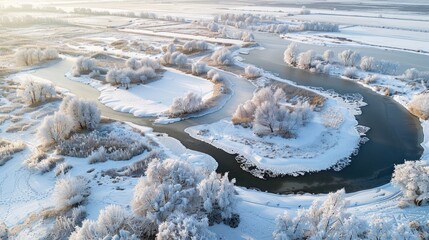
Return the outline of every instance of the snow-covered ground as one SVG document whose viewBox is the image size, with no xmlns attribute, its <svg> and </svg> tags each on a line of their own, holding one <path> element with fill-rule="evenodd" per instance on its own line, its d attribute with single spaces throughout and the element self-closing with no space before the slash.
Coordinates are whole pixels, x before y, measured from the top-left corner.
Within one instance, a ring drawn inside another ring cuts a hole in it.
<svg viewBox="0 0 429 240">
<path fill-rule="evenodd" d="M 170 14 L 173 8 L 177 15 L 195 19 L 212 19 L 212 14 L 220 12 L 236 12 L 236 9 L 261 13 L 274 13 L 279 19 L 289 21 L 294 20 L 331 21 L 342 25 L 340 33 L 288 33 L 288 37 L 309 43 L 336 43 L 332 37 L 342 37 L 353 40 L 355 44 L 374 45 L 386 48 L 394 48 L 429 51 L 427 45 L 428 17 L 410 12 L 395 13 L 382 11 L 374 13 L 374 9 L 369 13 L 356 11 L 312 10 L 312 14 L 288 17 L 283 13 L 300 11 L 301 4 L 294 9 L 262 6 L 241 6 L 230 3 L 223 7 L 210 3 L 206 5 L 201 4 L 151 3 L 146 7 L 161 15 Z M 51 102 L 31 111 L 19 114 L 20 109 L 0 114 L 1 117 L 12 117 L 0 123 L 1 137 L 8 140 L 23 140 L 28 147 L 23 151 L 13 154 L 13 158 L 0 168 L 0 222 L 4 221 L 9 227 L 21 223 L 32 213 L 36 213 L 52 205 L 51 195 L 56 177 L 52 171 L 41 175 L 26 168 L 23 163 L 30 155 L 38 143 L 35 137 L 35 130 L 42 117 L 53 112 L 58 102 Z M 163 78 L 147 85 L 134 85 L 129 91 L 90 81 L 101 93 L 100 100 L 117 111 L 130 112 L 138 116 L 153 116 L 165 111 L 174 97 L 181 96 L 190 90 L 206 95 L 210 94 L 213 86 L 209 81 L 168 69 Z M 286 209 L 293 217 L 299 209 L 308 208 L 313 200 L 322 200 L 326 198 L 325 194 L 283 195 L 272 194 L 236 187 L 239 196 L 238 211 L 241 217 L 241 224 L 234 229 L 222 224 L 210 227 L 221 239 L 271 239 L 276 217 Z M 110 161 L 92 165 L 88 164 L 87 159 L 67 157 L 63 160 L 73 166 L 69 173 L 70 176 L 85 175 L 92 179 L 90 185 L 93 191 L 87 206 L 88 219 L 96 219 L 101 208 L 108 204 L 116 204 L 129 208 L 137 178 L 101 176 L 101 171 L 128 166 L 146 157 L 150 153 L 146 152 L 127 161 L 121 162 Z M 333 98 L 328 103 L 343 113 L 345 120 L 338 131 L 332 131 L 326 137 L 327 145 L 332 146 L 329 151 L 323 152 L 323 145 L 319 144 L 323 131 L 318 118 L 300 131 L 297 139 L 291 139 L 287 144 L 299 151 L 297 144 L 305 143 L 312 147 L 305 152 L 318 159 L 321 155 L 326 154 L 319 163 L 315 161 L 297 171 L 328 167 L 338 159 L 349 156 L 359 141 L 359 136 L 355 128 L 356 122 L 353 115 L 345 105 L 338 105 Z M 88 39 L 97 35 L 94 31 L 107 31 L 104 26 L 127 25 L 128 17 L 111 25 L 108 17 L 99 17 L 98 21 L 93 22 L 90 17 L 70 20 L 85 25 L 85 30 L 76 26 L 65 28 L 52 28 L 48 31 L 37 29 L 0 29 L 0 33 L 5 34 L 6 44 L 13 46 L 44 43 L 55 36 L 54 31 L 63 37 L 48 44 L 59 44 L 67 49 L 96 52 L 104 50 L 105 43 L 99 46 L 80 46 L 79 42 L 84 40 L 90 32 Z M 415 220 L 428 220 L 429 206 L 402 208 L 397 207 L 401 193 L 396 188 L 389 184 L 380 187 L 346 195 L 349 201 L 348 210 L 361 218 L 370 218 L 376 216 L 393 219 L 397 222 Z M 244 144 L 238 144 L 237 140 L 245 138 L 260 144 L 259 139 L 248 130 L 232 125 L 228 120 L 188 129 L 196 135 L 199 130 L 208 129 L 217 136 L 206 136 L 203 140 L 228 150 L 242 153 L 259 164 L 267 164 L 279 168 L 279 163 L 259 152 L 257 148 Z M 208 171 L 214 170 L 218 165 L 212 157 L 187 149 L 177 140 L 161 134 L 154 133 L 149 129 L 134 125 L 120 125 L 126 129 L 136 128 L 146 135 L 140 140 L 151 142 L 153 149 L 174 158 L 185 160 Z M 188 34 L 156 32 L 147 29 L 135 30 L 133 37 L 130 30 L 124 29 L 119 31 L 97 34 L 103 38 L 110 34 L 115 39 L 127 38 L 131 39 L 146 38 L 157 39 L 180 37 L 188 39 L 202 39 L 216 43 L 231 44 L 241 44 L 241 41 L 210 38 Z M 381 76 L 380 80 L 367 86 L 382 94 L 387 87 L 395 95 L 394 99 L 406 106 L 413 95 L 423 90 L 409 85 L 390 76 Z M 115 11 L 134 10 L 140 3 L 107 1 L 101 3 L 78 1 L 84 6 Z M 422 121 L 424 135 L 422 159 L 429 159 L 429 121 Z M 7 128 L 21 123 L 30 123 L 30 129 L 16 132 L 8 132 Z M 25 229 L 20 239 L 38 239 L 36 224 L 33 231 Z M 278 144 L 278 149 L 287 143 L 276 138 L 264 138 L 265 142 Z M 141 56 L 137 53 L 114 50 L 118 53 L 128 56 Z M 63 6 L 71 8 L 77 1 L 62 1 Z M 10 104 L 5 98 L 0 98 L 1 108 Z M 332 74 L 339 76 L 343 69 L 333 69 Z M 42 230 L 49 223 L 41 221 L 39 226 Z M 207 6 L 207 11 L 200 11 L 202 6 Z M 24 38 L 31 33 L 34 39 Z M 307 135 L 318 138 L 300 138 Z M 311 140 L 320 140 L 311 146 Z M 338 44 L 350 44 L 341 40 Z M 288 163 L 286 158 L 281 164 Z M 291 169 L 282 169 L 293 173 Z M 363 76 L 368 73 L 359 72 Z M 335 155 L 334 159 L 328 157 Z"/>
</svg>

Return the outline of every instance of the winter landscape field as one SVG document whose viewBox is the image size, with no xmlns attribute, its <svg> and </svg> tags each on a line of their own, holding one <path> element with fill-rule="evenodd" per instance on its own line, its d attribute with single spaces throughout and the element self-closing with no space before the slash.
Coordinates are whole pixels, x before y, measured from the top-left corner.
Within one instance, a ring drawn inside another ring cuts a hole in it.
<svg viewBox="0 0 429 240">
<path fill-rule="evenodd" d="M 400 1 L 396 0 L 332 1 L 301 0 L 221 1 L 193 0 L 162 1 L 148 0 L 0 0 L 0 239 L 71 239 L 76 240 L 193 239 L 318 239 L 429 239 L 429 3 L 425 0 Z"/>
</svg>

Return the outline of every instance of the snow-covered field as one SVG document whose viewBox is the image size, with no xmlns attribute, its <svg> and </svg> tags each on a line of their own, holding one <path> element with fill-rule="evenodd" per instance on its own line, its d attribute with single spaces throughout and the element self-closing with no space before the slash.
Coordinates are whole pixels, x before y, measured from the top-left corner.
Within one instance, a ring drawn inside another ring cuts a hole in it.
<svg viewBox="0 0 429 240">
<path fill-rule="evenodd" d="M 215 14 L 228 13 L 252 13 L 273 15 L 280 21 L 293 25 L 306 21 L 318 21 L 340 24 L 340 32 L 308 32 L 288 33 L 283 37 L 308 44 L 364 46 L 405 50 L 424 55 L 428 52 L 429 17 L 416 9 L 402 12 L 401 7 L 421 6 L 425 10 L 428 4 L 424 1 L 415 0 L 411 3 L 394 1 L 395 8 L 382 10 L 371 7 L 346 10 L 322 9 L 309 9 L 311 14 L 300 14 L 302 5 L 318 6 L 312 1 L 275 1 L 247 2 L 246 6 L 233 2 L 212 3 L 193 1 L 183 1 L 159 3 L 146 3 L 109 0 L 101 2 L 79 1 L 79 6 L 119 13 L 125 11 L 137 11 L 144 6 L 144 11 L 155 12 L 161 19 L 151 19 L 116 16 L 97 16 L 81 14 L 52 12 L 0 12 L 2 16 L 23 18 L 27 13 L 37 17 L 55 17 L 55 22 L 40 24 L 25 23 L 19 27 L 0 27 L 0 73 L 17 73 L 8 77 L 17 83 L 30 79 L 49 83 L 50 79 L 37 78 L 29 71 L 19 73 L 23 68 L 16 67 L 10 60 L 18 48 L 30 46 L 43 47 L 54 47 L 70 59 L 80 55 L 88 56 L 99 53 L 106 56 L 123 58 L 162 54 L 161 47 L 175 39 L 182 43 L 186 40 L 203 40 L 215 45 L 243 45 L 242 39 L 222 38 L 191 20 L 210 22 Z M 43 118 L 53 114 L 58 108 L 62 97 L 70 93 L 65 89 L 57 88 L 60 96 L 42 104 L 27 107 L 13 94 L 18 85 L 4 80 L 0 93 L 0 140 L 25 145 L 25 149 L 10 153 L 0 146 L 0 192 L 0 240 L 3 221 L 12 235 L 9 239 L 39 239 L 52 229 L 54 218 L 43 219 L 38 215 L 54 207 L 53 189 L 57 180 L 77 176 L 86 176 L 92 193 L 86 203 L 87 219 L 96 220 L 103 208 L 110 204 L 117 204 L 130 213 L 135 186 L 143 172 L 141 168 L 137 176 L 124 175 L 125 170 L 135 167 L 137 163 L 146 163 L 154 158 L 171 158 L 188 162 L 200 172 L 212 172 L 219 166 L 213 157 L 184 147 L 181 142 L 162 133 L 153 132 L 151 128 L 128 123 L 114 122 L 103 120 L 102 126 L 129 137 L 134 141 L 146 144 L 150 149 L 125 161 L 109 161 L 93 164 L 88 163 L 89 157 L 58 156 L 64 158 L 58 166 L 71 167 L 66 174 L 62 174 L 58 167 L 48 172 L 40 172 L 25 165 L 37 150 L 40 141 L 36 133 Z M 295 138 L 287 139 L 274 136 L 257 137 L 249 128 L 233 125 L 229 118 L 216 122 L 189 128 L 185 131 L 192 136 L 231 153 L 238 153 L 259 168 L 282 174 L 297 174 L 328 169 L 353 154 L 360 143 L 361 135 L 357 129 L 358 123 L 355 118 L 357 106 L 337 96 L 325 95 L 327 99 L 324 106 L 307 125 L 297 131 Z M 214 84 L 206 79 L 187 74 L 168 66 L 162 74 L 161 78 L 144 85 L 133 84 L 129 89 L 109 85 L 85 76 L 76 78 L 67 73 L 68 78 L 92 86 L 100 92 L 99 101 L 113 110 L 132 114 L 138 117 L 160 116 L 167 110 L 175 98 L 181 97 L 190 91 L 200 94 L 205 100 L 212 95 Z M 325 201 L 327 194 L 302 194 L 278 195 L 236 186 L 238 201 L 236 208 L 241 220 L 237 228 L 232 228 L 224 224 L 219 224 L 209 227 L 220 239 L 272 239 L 277 217 L 285 211 L 293 218 L 299 212 L 311 206 L 313 201 Z M 427 204 L 402 208 L 398 207 L 403 194 L 390 183 L 383 186 L 354 193 L 346 193 L 346 211 L 363 219 L 384 218 L 393 223 L 406 223 L 417 221 L 428 224 L 429 208 Z M 355 81 L 381 94 L 391 94 L 395 100 L 407 107 L 413 96 L 426 90 L 423 86 L 399 80 L 397 76 L 381 75 L 376 81 L 369 83 L 362 81 L 369 73 L 357 71 L 361 80 L 345 79 L 343 81 Z M 427 160 L 429 156 L 429 121 L 421 121 L 424 136 L 422 160 Z M 73 11 L 77 1 L 60 1 L 55 3 L 42 1 L 28 1 L 48 6 L 56 4 L 68 11 Z M 329 128 L 323 124 L 330 112 L 340 123 L 337 128 Z M 344 67 L 334 66 L 328 74 L 338 77 L 344 72 Z M 385 4 L 390 6 L 391 2 L 368 0 L 356 5 L 375 4 Z M 240 34 L 251 29 L 236 28 L 233 23 L 227 29 Z M 329 6 L 336 4 L 342 8 L 355 2 L 333 3 L 326 1 Z M 186 21 L 168 20 L 165 16 L 184 17 Z M 47 149 L 48 156 L 57 156 L 53 149 Z M 194 60 L 207 56 L 203 55 L 189 55 Z M 121 41 L 125 43 L 121 48 L 112 43 Z M 62 15 L 67 22 L 62 23 L 57 21 Z M 231 76 L 238 78 L 236 73 L 227 73 Z"/>
</svg>

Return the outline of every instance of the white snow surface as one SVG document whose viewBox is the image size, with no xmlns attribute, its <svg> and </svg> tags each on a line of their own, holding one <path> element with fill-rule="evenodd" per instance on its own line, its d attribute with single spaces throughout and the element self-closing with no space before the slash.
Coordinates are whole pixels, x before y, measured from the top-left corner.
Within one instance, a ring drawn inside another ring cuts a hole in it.
<svg viewBox="0 0 429 240">
<path fill-rule="evenodd" d="M 113 86 L 109 84 L 104 84 L 100 81 L 92 79 L 86 76 L 78 77 L 72 77 L 70 73 L 67 74 L 67 77 L 73 80 L 88 84 L 100 91 L 99 101 L 108 107 L 120 112 L 130 113 L 138 117 L 158 116 L 167 111 L 175 98 L 183 96 L 189 92 L 194 92 L 201 95 L 203 99 L 208 98 L 212 95 L 214 84 L 208 80 L 190 75 L 171 68 L 166 68 L 167 71 L 164 72 L 161 79 L 145 84 L 132 84 L 128 90 L 122 87 Z"/>
</svg>

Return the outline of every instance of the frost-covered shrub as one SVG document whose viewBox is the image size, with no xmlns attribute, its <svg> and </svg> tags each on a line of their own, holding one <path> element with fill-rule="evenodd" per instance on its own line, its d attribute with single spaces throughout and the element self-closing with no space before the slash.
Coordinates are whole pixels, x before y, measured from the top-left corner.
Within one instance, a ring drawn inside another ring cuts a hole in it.
<svg viewBox="0 0 429 240">
<path fill-rule="evenodd" d="M 92 72 L 95 68 L 96 67 L 95 60 L 91 58 L 81 56 L 81 57 L 78 58 L 72 68 L 72 72 L 73 76 L 77 77 L 84 74 L 88 74 Z"/>
<path fill-rule="evenodd" d="M 90 194 L 90 188 L 88 184 L 88 180 L 81 176 L 76 177 L 70 177 L 57 180 L 55 184 L 52 196 L 55 202 L 55 207 L 58 209 L 64 209 L 72 207 L 76 207 L 82 204 L 87 198 Z"/>
<path fill-rule="evenodd" d="M 211 55 L 211 59 L 213 60 L 214 64 L 219 65 L 231 65 L 233 62 L 233 60 L 231 52 L 225 47 L 224 47 L 217 50 Z"/>
<path fill-rule="evenodd" d="M 17 152 L 19 152 L 25 149 L 26 146 L 24 142 L 20 141 L 16 141 L 12 142 L 4 140 L 5 139 L 0 139 L 0 166 L 4 165 L 5 163 L 11 159 L 12 159 L 12 155 Z"/>
<path fill-rule="evenodd" d="M 148 57 L 143 57 L 141 60 L 141 65 L 144 67 L 151 68 L 155 70 L 157 70 L 161 68 L 161 65 L 159 59 L 156 59 Z M 170 47 L 169 50 L 171 50 L 173 49 L 173 47 Z M 172 51 L 173 52 L 176 50 Z M 174 47 L 174 43 L 173 45 Z"/>
<path fill-rule="evenodd" d="M 262 25 L 257 28 L 260 31 L 268 32 L 273 33 L 280 34 L 284 34 L 288 33 L 289 27 L 289 25 L 285 24 L 270 24 L 266 25 Z"/>
<path fill-rule="evenodd" d="M 293 43 L 290 43 L 284 53 L 284 62 L 290 65 L 294 66 L 296 65 L 298 60 L 298 56 L 299 52 L 298 53 L 298 48 L 297 44 Z"/>
<path fill-rule="evenodd" d="M 94 150 L 88 158 L 88 162 L 91 164 L 97 163 L 99 162 L 103 162 L 107 161 L 107 153 L 106 149 L 102 146 L 96 150 Z"/>
<path fill-rule="evenodd" d="M 427 83 L 429 80 L 429 71 L 423 72 L 424 71 L 420 71 L 414 68 L 410 68 L 405 71 L 402 77 L 403 78 L 406 80 L 415 81 L 423 81 Z"/>
<path fill-rule="evenodd" d="M 48 99 L 55 97 L 56 95 L 55 87 L 52 85 L 53 84 L 40 82 L 29 79 L 24 81 L 20 84 L 20 89 L 17 91 L 17 95 L 22 98 L 25 103 L 29 105 L 46 101 Z"/>
<path fill-rule="evenodd" d="M 121 71 L 117 69 L 111 69 L 107 72 L 106 77 L 106 82 L 107 82 L 113 85 L 117 85 L 121 84 L 125 81 L 126 75 Z"/>
<path fill-rule="evenodd" d="M 76 208 L 74 208 L 65 216 L 60 216 L 56 218 L 54 225 L 49 234 L 49 239 L 54 239 L 63 240 L 68 239 L 71 234 L 75 229 L 77 227 L 81 225 L 83 221 L 86 217 L 86 211 L 84 206 L 80 206 Z"/>
<path fill-rule="evenodd" d="M 169 115 L 175 117 L 200 111 L 203 107 L 204 106 L 203 101 L 201 96 L 195 93 L 191 92 L 190 92 L 185 95 L 186 96 L 176 98 L 174 99 L 172 104 L 167 111 Z"/>
<path fill-rule="evenodd" d="M 276 226 L 273 235 L 273 239 L 358 239 L 365 238 L 368 228 L 366 222 L 350 215 L 345 210 L 347 203 L 344 190 L 340 190 L 334 193 L 330 193 L 325 201 L 321 204 L 315 200 L 309 209 L 299 209 L 296 217 L 292 218 L 286 213 L 278 217 L 276 221 Z"/>
<path fill-rule="evenodd" d="M 207 218 L 200 219 L 195 215 L 188 216 L 182 213 L 175 213 L 170 216 L 167 221 L 164 222 L 159 225 L 158 232 L 156 239 L 159 240 L 187 239 L 209 240 L 216 239 L 216 235 L 208 229 L 208 222 Z"/>
<path fill-rule="evenodd" d="M 365 56 L 361 58 L 360 68 L 365 71 L 374 71 L 376 68 L 376 61 L 374 57 L 371 57 Z"/>
<path fill-rule="evenodd" d="M 128 228 L 129 215 L 122 207 L 115 205 L 110 205 L 105 208 L 101 210 L 97 220 L 96 221 L 88 220 L 83 221 L 82 227 L 77 227 L 75 231 L 70 235 L 70 240 L 93 239 L 116 239 L 112 236 L 120 236 L 127 237 L 124 239 L 137 239 L 137 237 L 127 234 L 123 231 Z"/>
<path fill-rule="evenodd" d="M 142 63 L 136 58 L 132 57 L 128 59 L 125 63 L 125 65 L 129 68 L 133 70 L 137 70 L 142 67 Z"/>
<path fill-rule="evenodd" d="M 172 53 L 169 52 L 165 53 L 160 59 L 160 63 L 164 65 L 176 65 L 180 67 L 185 67 L 187 64 L 188 60 L 187 56 L 177 51 Z"/>
<path fill-rule="evenodd" d="M 99 124 L 101 117 L 101 113 L 98 107 L 94 101 L 82 100 L 82 99 L 70 96 L 67 96 L 61 104 L 59 108 L 61 112 L 68 115 L 72 120 L 74 124 L 74 128 L 79 130 L 83 129 L 87 129 L 92 130 L 97 128 Z"/>
<path fill-rule="evenodd" d="M 196 75 L 200 75 L 206 73 L 207 71 L 207 65 L 208 64 L 204 63 L 197 62 L 192 64 L 192 74 Z"/>
<path fill-rule="evenodd" d="M 91 155 L 93 152 L 98 150 L 102 147 L 104 147 L 106 151 L 106 158 L 112 160 L 128 160 L 135 156 L 142 154 L 146 150 L 150 150 L 146 141 L 141 134 L 136 132 L 113 126 L 111 127 L 104 127 L 89 133 L 78 133 L 73 135 L 68 139 L 59 143 L 57 147 L 58 154 L 75 157 L 81 157 L 85 158 Z"/>
<path fill-rule="evenodd" d="M 251 101 L 247 101 L 243 104 L 240 104 L 237 108 L 232 117 L 232 121 L 235 125 L 239 124 L 247 127 L 251 125 L 254 119 L 254 114 L 256 109 L 256 105 Z"/>
<path fill-rule="evenodd" d="M 329 63 L 333 63 L 335 60 L 335 56 L 333 51 L 331 50 L 326 50 L 323 54 L 323 58 L 325 62 Z"/>
<path fill-rule="evenodd" d="M 215 83 L 220 82 L 224 80 L 224 76 L 221 73 L 214 69 L 212 69 L 207 72 L 207 78 L 211 80 L 211 81 Z"/>
<path fill-rule="evenodd" d="M 312 63 L 314 59 L 316 54 L 315 53 L 313 50 L 308 50 L 308 51 L 300 53 L 298 56 L 298 67 L 302 69 L 309 69 L 312 67 Z"/>
<path fill-rule="evenodd" d="M 185 53 L 190 53 L 198 51 L 203 51 L 208 49 L 209 47 L 208 43 L 204 41 L 191 40 L 191 41 L 186 42 L 182 47 L 182 51 Z"/>
<path fill-rule="evenodd" d="M 364 83 L 369 84 L 377 82 L 379 79 L 380 81 L 380 75 L 376 74 L 371 74 L 367 75 L 364 79 Z"/>
<path fill-rule="evenodd" d="M 180 160 L 168 159 L 161 162 L 155 158 L 149 165 L 146 171 L 146 177 L 140 179 L 134 190 L 134 195 L 132 203 L 132 209 L 137 216 L 141 216 L 158 225 L 167 220 L 170 215 L 177 211 L 187 214 L 192 214 L 198 212 L 200 208 L 200 199 L 196 187 L 204 176 L 192 166 L 185 162 Z"/>
<path fill-rule="evenodd" d="M 403 195 L 403 199 L 400 205 L 405 205 L 410 202 L 414 202 L 415 204 L 419 205 L 423 202 L 429 202 L 429 166 L 426 162 L 422 161 L 407 161 L 403 164 L 395 165 L 395 170 L 392 177 L 392 183 L 400 188 Z"/>
<path fill-rule="evenodd" d="M 73 119 L 69 116 L 59 112 L 55 112 L 53 116 L 46 116 L 37 130 L 37 135 L 39 140 L 42 145 L 49 145 L 54 143 L 58 143 L 68 138 L 71 132 L 74 127 Z"/>
<path fill-rule="evenodd" d="M 342 75 L 346 77 L 351 79 L 355 79 L 359 78 L 358 69 L 355 67 L 346 67 L 344 70 L 343 74 Z"/>
<path fill-rule="evenodd" d="M 219 26 L 216 22 L 212 22 L 208 24 L 207 27 L 211 32 L 218 32 L 219 30 Z"/>
<path fill-rule="evenodd" d="M 54 156 L 56 155 L 49 156 L 41 150 L 37 149 L 39 150 L 34 151 L 31 156 L 24 161 L 24 164 L 30 169 L 43 173 L 47 172 L 53 169 L 56 165 L 64 160 L 64 158 L 59 156 Z"/>
<path fill-rule="evenodd" d="M 247 42 L 254 42 L 255 39 L 253 33 L 247 32 L 243 32 L 241 38 L 242 41 Z"/>
<path fill-rule="evenodd" d="M 426 93 L 422 94 L 414 95 L 413 99 L 409 102 L 408 107 L 409 111 L 420 118 L 425 120 L 429 119 L 429 94 Z"/>
<path fill-rule="evenodd" d="M 245 76 L 248 78 L 256 78 L 261 76 L 262 74 L 262 70 L 256 67 L 250 65 L 245 68 Z"/>
<path fill-rule="evenodd" d="M 297 29 L 297 30 L 302 31 L 311 31 L 330 32 L 337 32 L 339 31 L 339 27 L 338 24 L 322 22 L 305 22 L 301 24 L 300 25 Z"/>
<path fill-rule="evenodd" d="M 64 175 L 71 169 L 74 168 L 71 165 L 66 162 L 62 162 L 62 163 L 56 165 L 55 172 L 55 176 Z"/>
<path fill-rule="evenodd" d="M 56 49 L 50 48 L 44 50 L 32 48 L 29 48 L 25 49 L 21 49 L 16 52 L 15 57 L 16 65 L 19 66 L 29 66 L 41 63 L 49 60 L 53 60 L 58 58 L 58 53 Z"/>
<path fill-rule="evenodd" d="M 376 60 L 376 59 L 372 57 L 364 56 L 361 60 L 360 67 L 362 70 L 372 72 L 376 72 L 384 74 L 392 74 L 390 75 L 396 74 L 399 64 L 390 61 L 384 60 Z"/>
<path fill-rule="evenodd" d="M 343 51 L 338 54 L 338 57 L 341 62 L 344 66 L 358 66 L 361 59 L 361 58 L 360 54 L 356 52 L 349 49 Z"/>
</svg>

